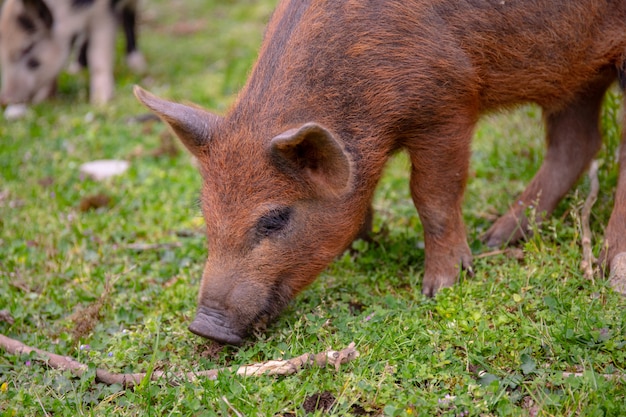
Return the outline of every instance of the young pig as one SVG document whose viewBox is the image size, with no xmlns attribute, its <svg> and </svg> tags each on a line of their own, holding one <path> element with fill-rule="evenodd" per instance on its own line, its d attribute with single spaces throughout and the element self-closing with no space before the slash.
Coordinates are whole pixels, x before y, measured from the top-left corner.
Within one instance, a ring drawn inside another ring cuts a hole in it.
<svg viewBox="0 0 626 417">
<path fill-rule="evenodd" d="M 472 260 L 460 209 L 467 178 L 473 128 L 482 113 L 530 102 L 540 105 L 545 115 L 547 150 L 544 163 L 526 190 L 486 234 L 486 243 L 496 247 L 522 237 L 528 225 L 524 209 L 537 202 L 536 213 L 550 213 L 587 167 L 602 143 L 597 122 L 604 93 L 623 71 L 626 53 L 626 2 L 611 0 L 545 0 L 523 1 L 479 0 L 359 0 L 293 1 L 280 1 L 268 26 L 257 63 L 232 109 L 222 118 L 195 106 L 168 102 L 138 88 L 134 91 L 139 100 L 167 122 L 198 160 L 203 181 L 201 200 L 209 246 L 199 296 L 197 315 L 189 329 L 196 334 L 222 342 L 240 344 L 253 325 L 276 314 L 367 227 L 373 193 L 388 157 L 400 149 L 408 152 L 411 163 L 410 190 L 424 228 L 425 266 L 422 290 L 427 296 L 454 284 L 461 268 L 469 268 Z M 622 170 L 613 212 L 606 231 L 608 264 L 626 250 L 626 146 L 621 147 Z"/>
<path fill-rule="evenodd" d="M 90 72 L 90 100 L 95 104 L 104 104 L 112 98 L 114 88 L 113 71 L 116 27 L 118 19 L 122 21 L 127 39 L 127 60 L 132 69 L 141 71 L 145 65 L 142 55 L 136 48 L 136 0 L 5 0 L 0 16 L 0 61 L 1 79 L 0 104 L 9 105 L 36 103 L 46 99 L 54 92 L 57 77 L 66 64 L 73 49 L 82 49 Z"/>
</svg>

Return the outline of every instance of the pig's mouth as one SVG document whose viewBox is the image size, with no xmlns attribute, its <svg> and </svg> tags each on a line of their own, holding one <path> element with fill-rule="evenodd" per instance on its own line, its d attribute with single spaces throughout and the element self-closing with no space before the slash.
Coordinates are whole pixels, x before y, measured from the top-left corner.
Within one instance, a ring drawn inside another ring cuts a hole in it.
<svg viewBox="0 0 626 417">
<path fill-rule="evenodd" d="M 245 337 L 252 332 L 260 332 L 264 331 L 266 326 L 274 320 L 280 313 L 292 297 L 288 286 L 282 284 L 282 282 L 272 288 L 271 295 L 261 310 L 255 317 L 246 319 L 239 318 L 240 325 L 236 327 L 232 324 L 238 322 L 227 314 L 218 310 L 207 307 L 203 305 L 199 305 L 194 321 L 189 325 L 188 329 L 195 334 L 222 343 L 240 346 L 243 342 Z"/>
<path fill-rule="evenodd" d="M 230 327 L 228 318 L 221 313 L 203 306 L 199 306 L 194 321 L 190 324 L 189 329 L 194 334 L 217 341 L 217 342 L 235 345 L 242 345 L 244 334 L 238 330 Z"/>
</svg>

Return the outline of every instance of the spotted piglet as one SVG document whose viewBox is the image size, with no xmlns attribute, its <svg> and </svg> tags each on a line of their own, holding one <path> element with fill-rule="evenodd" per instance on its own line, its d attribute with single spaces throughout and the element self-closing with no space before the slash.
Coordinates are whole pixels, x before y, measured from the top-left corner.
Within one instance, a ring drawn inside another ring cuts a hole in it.
<svg viewBox="0 0 626 417">
<path fill-rule="evenodd" d="M 6 0 L 0 14 L 0 58 L 1 80 L 0 105 L 21 105 L 38 103 L 50 96 L 55 90 L 57 77 L 66 65 L 70 56 L 73 52 L 82 57 L 81 62 L 89 68 L 90 80 L 90 101 L 95 104 L 105 104 L 112 98 L 114 91 L 113 71 L 116 28 L 121 21 L 126 36 L 127 46 L 127 62 L 133 71 L 142 72 L 146 62 L 136 47 L 136 0 Z"/>
</svg>

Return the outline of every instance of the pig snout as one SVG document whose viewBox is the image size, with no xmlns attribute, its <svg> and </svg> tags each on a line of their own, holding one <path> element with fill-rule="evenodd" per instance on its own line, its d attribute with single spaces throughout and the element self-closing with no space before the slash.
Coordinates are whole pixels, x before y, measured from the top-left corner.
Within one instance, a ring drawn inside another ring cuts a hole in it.
<svg viewBox="0 0 626 417">
<path fill-rule="evenodd" d="M 31 99 L 33 96 L 27 88 L 21 89 L 12 88 L 12 86 L 7 83 L 2 84 L 5 85 L 0 92 L 0 106 L 6 106 L 20 104 L 26 104 L 35 101 Z"/>
<path fill-rule="evenodd" d="M 2 91 L 1 93 L 0 91 L 0 106 L 6 106 L 14 103 L 15 101 L 16 100 L 12 100 L 10 96 L 6 92 Z"/>
<path fill-rule="evenodd" d="M 201 284 L 196 315 L 189 328 L 192 333 L 222 343 L 234 345 L 241 345 L 252 329 L 261 324 L 271 321 L 282 309 L 291 297 L 289 287 L 280 283 L 271 283 L 264 277 L 239 271 L 235 273 L 209 273 L 204 275 Z M 210 262 L 207 269 L 212 269 Z"/>
<path fill-rule="evenodd" d="M 235 345 L 240 345 L 243 341 L 245 333 L 233 327 L 230 320 L 223 312 L 203 306 L 199 306 L 195 318 L 188 328 L 194 334 L 223 343 Z"/>
</svg>

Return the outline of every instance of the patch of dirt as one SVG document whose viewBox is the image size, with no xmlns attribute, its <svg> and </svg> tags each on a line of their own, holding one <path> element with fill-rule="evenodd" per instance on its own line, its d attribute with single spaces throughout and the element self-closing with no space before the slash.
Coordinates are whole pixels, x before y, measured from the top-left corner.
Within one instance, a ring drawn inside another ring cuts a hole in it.
<svg viewBox="0 0 626 417">
<path fill-rule="evenodd" d="M 303 403 L 302 406 L 306 413 L 314 413 L 317 411 L 328 412 L 335 405 L 336 399 L 330 392 L 324 390 L 324 392 L 313 394 L 307 397 Z M 382 415 L 382 411 L 380 409 L 376 409 L 369 411 L 359 404 L 353 404 L 350 408 L 350 414 L 357 416 L 375 416 Z M 279 414 L 273 417 L 292 417 L 296 415 L 295 413 L 285 413 Z"/>
<path fill-rule="evenodd" d="M 73 323 L 73 327 L 71 331 L 74 341 L 77 342 L 90 333 L 98 322 L 100 318 L 100 313 L 102 308 L 106 303 L 110 294 L 111 286 L 108 280 L 105 285 L 105 290 L 96 301 L 85 307 L 78 307 L 77 309 L 69 318 Z"/>
<path fill-rule="evenodd" d="M 79 206 L 79 210 L 82 212 L 85 212 L 96 209 L 109 206 L 111 202 L 111 198 L 107 195 L 102 193 L 98 193 L 93 195 L 87 196 L 81 199 Z"/>
<path fill-rule="evenodd" d="M 100 317 L 100 313 L 103 303 L 100 299 L 86 307 L 79 307 L 70 317 L 70 319 L 73 323 L 73 328 L 71 331 L 74 340 L 77 341 L 83 338 L 91 332 L 97 323 Z"/>
<path fill-rule="evenodd" d="M 194 349 L 196 354 L 202 358 L 209 358 L 215 361 L 220 358 L 220 354 L 224 349 L 226 345 L 213 341 L 207 341 L 207 343 L 201 344 L 196 345 Z"/>
<path fill-rule="evenodd" d="M 325 411 L 323 412 L 329 411 L 334 404 L 336 400 L 334 396 L 328 391 L 325 391 L 321 393 L 317 393 L 307 397 L 303 403 L 304 410 L 308 413 L 313 413 L 318 410 Z"/>
<path fill-rule="evenodd" d="M 348 303 L 348 306 L 351 314 L 356 316 L 357 315 L 358 315 L 364 310 L 366 306 L 362 303 L 358 301 L 354 300 L 353 300 Z"/>
</svg>

